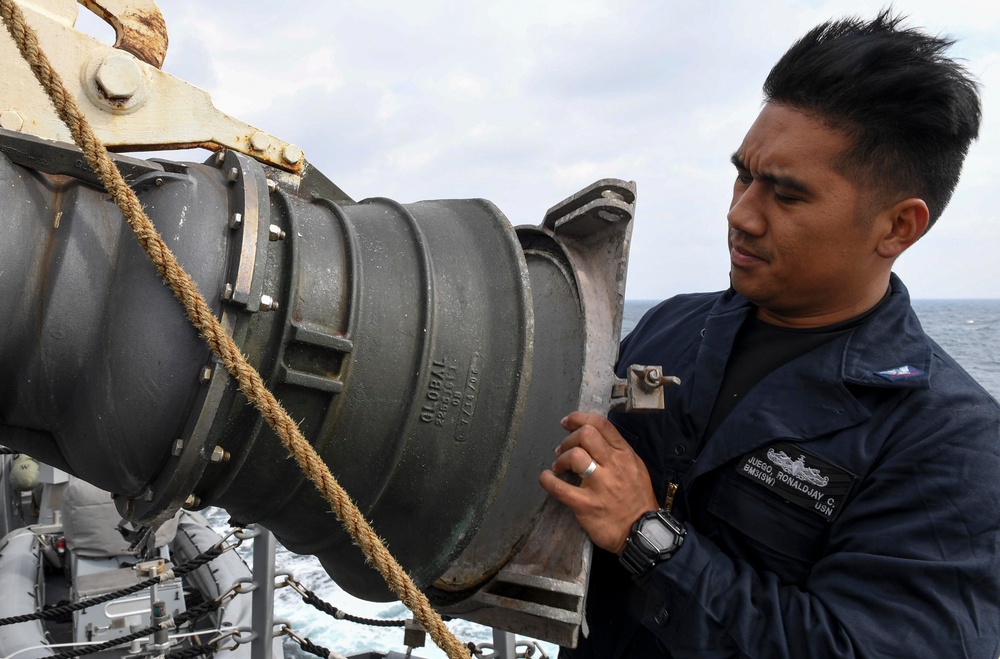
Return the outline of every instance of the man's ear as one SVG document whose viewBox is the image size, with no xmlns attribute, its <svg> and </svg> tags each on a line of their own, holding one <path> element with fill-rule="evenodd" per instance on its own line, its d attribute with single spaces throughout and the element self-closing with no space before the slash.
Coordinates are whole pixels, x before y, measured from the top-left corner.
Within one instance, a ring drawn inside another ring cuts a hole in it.
<svg viewBox="0 0 1000 659">
<path fill-rule="evenodd" d="M 876 249 L 877 253 L 884 258 L 894 259 L 918 240 L 924 234 L 929 222 L 929 211 L 925 202 L 919 198 L 908 198 L 883 211 L 880 223 L 885 229 L 881 236 Z"/>
</svg>

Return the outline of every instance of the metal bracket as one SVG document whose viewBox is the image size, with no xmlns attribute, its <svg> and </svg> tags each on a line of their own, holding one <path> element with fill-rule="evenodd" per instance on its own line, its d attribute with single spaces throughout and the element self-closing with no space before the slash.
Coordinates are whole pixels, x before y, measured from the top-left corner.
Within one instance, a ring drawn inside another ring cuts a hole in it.
<svg viewBox="0 0 1000 659">
<path fill-rule="evenodd" d="M 629 222 L 634 215 L 635 183 L 613 179 L 602 179 L 557 204 L 548 210 L 543 221 L 543 227 L 557 234 L 575 237 L 581 237 L 591 235 L 610 225 Z"/>
<path fill-rule="evenodd" d="M 664 376 L 662 367 L 632 364 L 628 367 L 625 379 L 615 377 L 612 389 L 612 397 L 609 411 L 622 412 L 649 412 L 662 410 L 664 406 L 664 386 L 676 386 L 681 383 L 680 379 L 674 376 Z"/>
<path fill-rule="evenodd" d="M 29 25 L 36 31 L 41 46 L 96 133 L 109 150 L 134 151 L 200 147 L 215 151 L 226 147 L 293 174 L 301 174 L 306 161 L 300 148 L 218 111 L 205 91 L 160 70 L 167 44 L 166 25 L 156 5 L 148 0 L 81 0 L 82 4 L 114 27 L 118 37 L 114 48 L 74 28 L 78 9 L 76 0 L 49 0 L 44 11 L 27 0 L 18 0 Z M 0 30 L 0 60 L 7 66 L 0 80 L 0 127 L 55 141 L 73 142 L 70 132 L 60 119 L 6 30 Z"/>
</svg>

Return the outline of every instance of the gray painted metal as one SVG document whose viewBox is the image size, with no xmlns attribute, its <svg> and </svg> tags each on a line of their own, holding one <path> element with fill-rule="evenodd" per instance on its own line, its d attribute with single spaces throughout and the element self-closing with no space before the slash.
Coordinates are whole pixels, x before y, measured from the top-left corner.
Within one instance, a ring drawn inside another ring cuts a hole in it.
<svg viewBox="0 0 1000 659">
<path fill-rule="evenodd" d="M 487 610 L 516 583 L 534 590 L 550 587 L 509 572 L 488 603 L 472 597 L 527 547 L 534 558 L 554 528 L 566 529 L 556 590 L 573 592 L 560 616 L 559 641 L 573 642 L 582 608 L 590 546 L 563 509 L 553 510 L 536 481 L 560 438 L 559 419 L 574 408 L 605 411 L 610 401 L 634 198 L 634 184 L 603 180 L 551 208 L 541 226 L 515 228 L 486 200 L 441 200 L 402 204 L 380 198 L 354 203 L 317 171 L 297 189 L 289 179 L 238 153 L 220 152 L 203 164 L 118 159 L 157 228 L 236 341 L 412 577 L 440 603 Z M 291 551 L 316 554 L 339 586 L 368 600 L 389 598 L 389 592 L 282 447 L 193 330 L 131 236 L 119 212 L 85 169 L 71 176 L 77 150 L 0 131 L 0 222 L 8 238 L 0 244 L 0 312 L 9 320 L 0 331 L 0 441 L 113 492 L 124 517 L 155 525 L 182 507 L 221 506 L 240 522 L 264 524 Z M 536 604 L 515 599 L 529 616 L 548 615 Z"/>
<path fill-rule="evenodd" d="M 40 549 L 36 536 L 28 529 L 17 529 L 0 539 L 0 594 L 0 619 L 34 612 L 39 606 L 40 597 L 38 585 L 41 575 Z M 46 647 L 38 647 L 45 636 L 45 631 L 39 619 L 0 627 L 0 656 L 9 656 L 15 653 L 27 659 L 41 659 L 52 656 L 54 652 Z"/>
</svg>

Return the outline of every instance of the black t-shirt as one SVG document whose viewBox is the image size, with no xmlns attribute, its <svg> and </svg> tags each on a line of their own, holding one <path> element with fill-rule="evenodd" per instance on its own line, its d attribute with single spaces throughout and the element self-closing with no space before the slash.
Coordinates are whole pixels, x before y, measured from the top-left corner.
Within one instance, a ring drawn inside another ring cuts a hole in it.
<svg viewBox="0 0 1000 659">
<path fill-rule="evenodd" d="M 882 306 L 888 298 L 888 291 L 885 297 L 873 308 L 857 317 L 826 327 L 803 329 L 781 327 L 764 322 L 751 313 L 741 328 L 735 340 L 726 369 L 704 437 L 709 438 L 746 393 L 762 379 L 777 368 L 845 334 Z"/>
</svg>

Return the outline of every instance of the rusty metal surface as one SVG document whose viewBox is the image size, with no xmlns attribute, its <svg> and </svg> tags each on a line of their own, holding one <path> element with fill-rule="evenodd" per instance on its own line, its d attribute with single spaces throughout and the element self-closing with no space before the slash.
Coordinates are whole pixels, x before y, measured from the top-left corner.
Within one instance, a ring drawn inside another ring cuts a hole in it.
<svg viewBox="0 0 1000 659">
<path fill-rule="evenodd" d="M 110 46 L 72 27 L 77 5 L 68 1 L 43 11 L 26 2 L 22 5 L 26 20 L 37 33 L 40 46 L 101 141 L 111 150 L 134 151 L 201 147 L 213 150 L 232 149 L 298 177 L 303 171 L 305 157 L 300 148 L 217 110 L 206 92 L 159 69 L 168 44 L 162 16 L 151 0 L 89 0 L 83 4 L 115 27 L 120 47 Z M 20 131 L 49 140 L 72 143 L 70 132 L 56 114 L 50 102 L 6 31 L 0 31 L 0 60 L 5 63 L 4 75 L 0 77 L 0 127 Z"/>
<path fill-rule="evenodd" d="M 129 52 L 141 60 L 157 68 L 161 68 L 166 55 L 168 44 L 168 36 L 165 20 L 154 0 L 79 0 L 80 4 L 90 10 L 114 28 L 116 35 L 114 47 Z"/>
<path fill-rule="evenodd" d="M 636 412 L 654 412 L 662 410 L 664 406 L 664 387 L 681 385 L 680 379 L 674 376 L 665 376 L 661 366 L 656 366 L 632 364 L 628 367 L 626 377 L 622 379 L 616 377 L 612 392 L 610 410 L 629 413 Z"/>
</svg>

